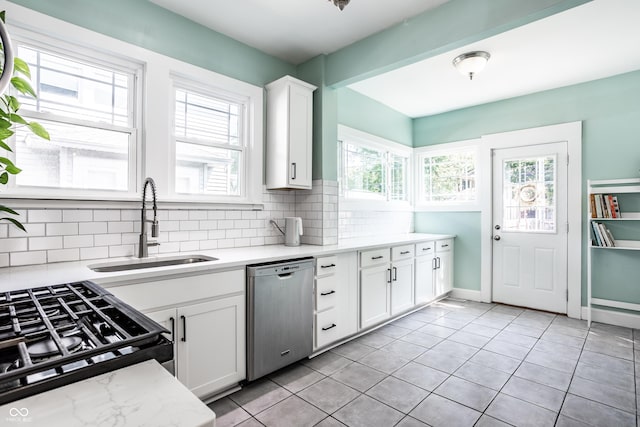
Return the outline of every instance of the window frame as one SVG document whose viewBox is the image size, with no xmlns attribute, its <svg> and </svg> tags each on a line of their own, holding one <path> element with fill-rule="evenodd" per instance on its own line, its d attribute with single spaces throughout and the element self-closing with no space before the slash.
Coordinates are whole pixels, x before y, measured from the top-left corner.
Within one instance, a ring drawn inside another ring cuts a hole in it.
<svg viewBox="0 0 640 427">
<path fill-rule="evenodd" d="M 415 211 L 480 211 L 480 196 L 479 191 L 481 187 L 482 174 L 480 158 L 480 152 L 481 138 L 473 139 L 433 145 L 420 147 L 414 149 L 415 191 Z M 475 180 L 476 196 L 475 200 L 461 201 L 438 201 L 426 202 L 424 199 L 424 180 L 423 159 L 427 157 L 432 157 L 458 153 L 462 152 L 473 152 L 475 159 Z"/>
<path fill-rule="evenodd" d="M 142 143 L 140 129 L 143 123 L 143 106 L 144 64 L 129 58 L 86 47 L 76 43 L 67 41 L 55 36 L 30 30 L 14 24 L 11 28 L 13 45 L 24 44 L 31 48 L 92 65 L 105 68 L 129 75 L 130 88 L 127 101 L 130 126 L 119 126 L 104 122 L 77 119 L 52 113 L 44 113 L 28 109 L 24 105 L 20 110 L 21 115 L 39 122 L 50 121 L 67 125 L 75 125 L 102 130 L 116 131 L 129 134 L 128 152 L 129 150 L 127 191 L 36 186 L 18 186 L 15 177 L 11 179 L 3 192 L 3 196 L 18 199 L 106 200 L 130 200 L 138 197 L 141 178 L 141 163 Z M 15 149 L 15 135 L 10 138 L 10 145 Z M 15 162 L 16 150 L 8 155 L 11 160 Z"/>
<path fill-rule="evenodd" d="M 339 205 L 346 210 L 362 210 L 371 209 L 387 211 L 412 211 L 414 181 L 413 166 L 413 148 L 378 136 L 339 124 L 338 129 L 338 158 L 337 173 L 339 188 Z M 346 141 L 362 147 L 385 152 L 384 161 L 386 169 L 384 199 L 349 197 L 344 187 L 344 150 L 343 145 Z M 407 200 L 392 200 L 390 196 L 391 176 L 389 153 L 406 158 Z"/>
</svg>

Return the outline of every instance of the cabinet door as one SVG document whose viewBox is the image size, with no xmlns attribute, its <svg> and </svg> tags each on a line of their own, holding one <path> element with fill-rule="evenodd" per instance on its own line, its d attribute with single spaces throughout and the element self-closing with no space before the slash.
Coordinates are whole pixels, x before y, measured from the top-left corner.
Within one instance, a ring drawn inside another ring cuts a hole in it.
<svg viewBox="0 0 640 427">
<path fill-rule="evenodd" d="M 436 253 L 436 256 L 438 268 L 435 270 L 436 274 L 436 295 L 439 296 L 453 289 L 453 261 L 452 252 L 447 251 L 445 252 Z"/>
<path fill-rule="evenodd" d="M 312 116 L 313 94 L 309 89 L 292 84 L 289 89 L 289 159 L 289 185 L 298 188 L 312 188 L 311 171 L 312 129 Z"/>
<path fill-rule="evenodd" d="M 395 262 L 393 263 L 392 268 L 391 297 L 391 315 L 395 315 L 413 307 L 414 303 L 414 296 L 413 292 L 414 284 L 414 262 L 412 257 L 411 259 Z"/>
<path fill-rule="evenodd" d="M 337 262 L 336 279 L 338 283 L 340 294 L 338 302 L 338 306 L 340 322 L 340 339 L 358 332 L 358 305 L 359 300 L 358 293 L 358 277 L 357 252 L 350 252 L 337 255 Z"/>
<path fill-rule="evenodd" d="M 240 295 L 179 308 L 177 312 L 176 337 L 178 341 L 177 375 L 179 380 L 198 397 L 206 396 L 237 383 L 245 378 L 245 297 Z"/>
<path fill-rule="evenodd" d="M 151 319 L 159 324 L 171 333 L 162 334 L 173 343 L 174 358 L 172 362 L 162 363 L 172 374 L 176 375 L 175 364 L 177 357 L 177 350 L 175 336 L 177 316 L 175 308 L 161 310 L 145 313 L 144 314 Z"/>
<path fill-rule="evenodd" d="M 388 265 L 367 268 L 361 270 L 361 327 L 364 328 L 374 325 L 390 317 L 389 290 L 389 283 L 390 269 Z"/>
<path fill-rule="evenodd" d="M 425 303 L 431 301 L 435 298 L 434 285 L 434 269 L 435 259 L 431 256 L 418 256 L 415 261 L 415 303 L 418 304 Z"/>
</svg>

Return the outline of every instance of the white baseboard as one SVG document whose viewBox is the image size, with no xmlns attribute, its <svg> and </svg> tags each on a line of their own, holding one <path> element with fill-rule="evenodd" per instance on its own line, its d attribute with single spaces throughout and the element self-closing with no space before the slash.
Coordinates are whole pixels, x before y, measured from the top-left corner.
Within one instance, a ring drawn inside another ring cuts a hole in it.
<svg viewBox="0 0 640 427">
<path fill-rule="evenodd" d="M 458 288 L 454 288 L 451 292 L 451 297 L 461 299 L 482 302 L 482 295 L 481 291 L 477 290 L 473 290 Z"/>
<path fill-rule="evenodd" d="M 637 329 L 640 329 L 640 315 L 623 312 L 593 308 L 591 313 L 592 315 L 592 321 Z M 582 307 L 582 319 L 586 320 L 588 316 L 588 307 Z"/>
</svg>

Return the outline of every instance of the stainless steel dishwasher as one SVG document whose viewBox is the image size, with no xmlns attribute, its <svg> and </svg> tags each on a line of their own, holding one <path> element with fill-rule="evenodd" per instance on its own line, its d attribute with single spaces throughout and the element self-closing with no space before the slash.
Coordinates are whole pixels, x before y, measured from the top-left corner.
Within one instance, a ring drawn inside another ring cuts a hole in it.
<svg viewBox="0 0 640 427">
<path fill-rule="evenodd" d="M 313 339 L 313 258 L 306 258 L 280 262 L 247 266 L 247 380 L 252 381 L 308 356 L 312 353 Z"/>
</svg>

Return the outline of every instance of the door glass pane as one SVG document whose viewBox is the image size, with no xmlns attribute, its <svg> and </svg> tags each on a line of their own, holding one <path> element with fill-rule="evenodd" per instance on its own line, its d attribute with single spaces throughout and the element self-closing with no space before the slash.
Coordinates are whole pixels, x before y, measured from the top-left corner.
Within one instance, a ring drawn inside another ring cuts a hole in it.
<svg viewBox="0 0 640 427">
<path fill-rule="evenodd" d="M 555 193 L 557 168 L 555 156 L 545 156 L 533 158 L 503 160 L 503 230 L 507 231 L 530 232 L 556 232 L 556 202 Z"/>
</svg>

